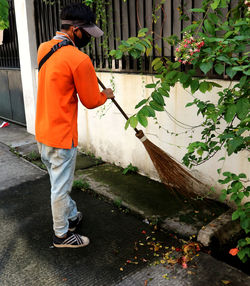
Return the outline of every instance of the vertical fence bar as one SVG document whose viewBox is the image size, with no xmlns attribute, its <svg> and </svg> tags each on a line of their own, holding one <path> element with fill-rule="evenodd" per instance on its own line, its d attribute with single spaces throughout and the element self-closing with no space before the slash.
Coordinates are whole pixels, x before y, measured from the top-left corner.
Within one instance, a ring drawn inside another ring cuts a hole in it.
<svg viewBox="0 0 250 286">
<path fill-rule="evenodd" d="M 123 40 L 127 40 L 129 37 L 129 24 L 127 20 L 128 18 L 128 6 L 127 2 L 122 1 L 121 4 L 121 32 L 122 38 Z M 123 59 L 123 63 L 122 67 L 124 71 L 129 71 L 129 58 L 128 56 L 124 56 Z"/>
<path fill-rule="evenodd" d="M 171 36 L 171 24 L 172 20 L 171 5 L 171 1 L 169 0 L 165 2 L 163 7 L 164 11 L 163 29 L 163 37 L 166 38 L 170 36 Z M 164 41 L 163 54 L 164 56 L 171 57 L 171 48 L 168 42 L 166 41 Z"/>
<path fill-rule="evenodd" d="M 117 48 L 119 46 L 121 39 L 121 31 L 120 14 L 120 2 L 119 0 L 115 0 L 114 3 L 113 9 L 114 11 L 114 17 L 113 22 L 114 20 L 115 42 L 115 47 Z M 116 60 L 115 63 L 115 68 L 119 70 L 120 70 L 122 65 L 121 60 Z"/>
<path fill-rule="evenodd" d="M 8 0 L 9 4 L 9 24 L 10 24 L 8 29 L 4 30 L 4 38 L 5 42 L 0 46 L 0 67 L 14 68 L 18 68 L 20 67 L 19 60 L 18 43 L 15 18 L 15 13 L 14 9 L 13 0 Z"/>
<path fill-rule="evenodd" d="M 151 0 L 145 0 L 145 9 L 144 7 L 145 15 L 145 26 L 149 29 L 150 33 L 153 29 L 152 19 L 152 15 L 153 1 Z M 151 66 L 153 51 L 148 55 L 150 56 L 146 58 L 145 67 L 149 73 L 152 73 L 152 64 Z"/>
</svg>

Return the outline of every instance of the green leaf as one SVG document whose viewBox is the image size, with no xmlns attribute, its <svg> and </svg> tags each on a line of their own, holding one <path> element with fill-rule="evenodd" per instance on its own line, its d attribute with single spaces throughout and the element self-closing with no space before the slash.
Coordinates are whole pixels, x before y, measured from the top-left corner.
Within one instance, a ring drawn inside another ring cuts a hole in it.
<svg viewBox="0 0 250 286">
<path fill-rule="evenodd" d="M 138 119 L 134 116 L 130 118 L 130 125 L 132 128 L 136 128 L 136 127 L 138 123 Z"/>
<path fill-rule="evenodd" d="M 152 62 L 152 67 L 153 67 L 162 61 L 161 60 L 160 58 L 155 58 Z"/>
<path fill-rule="evenodd" d="M 211 21 L 215 24 L 219 24 L 218 23 L 220 20 L 218 16 L 214 13 L 209 13 L 208 16 Z"/>
<path fill-rule="evenodd" d="M 215 82 L 209 82 L 213 85 L 212 86 L 221 88 L 222 86 L 219 84 Z"/>
<path fill-rule="evenodd" d="M 247 76 L 243 76 L 242 78 L 241 76 L 240 83 L 240 87 L 242 88 L 246 82 L 247 80 Z"/>
<path fill-rule="evenodd" d="M 209 83 L 205 81 L 204 81 L 200 83 L 199 90 L 203 93 L 205 93 L 209 88 Z"/>
<path fill-rule="evenodd" d="M 115 55 L 114 55 L 116 59 L 121 59 L 123 55 L 123 52 L 120 50 L 116 50 Z"/>
<path fill-rule="evenodd" d="M 195 23 L 197 24 L 192 24 L 186 27 L 182 30 L 182 33 L 189 31 L 193 31 L 200 26 L 198 25 L 200 24 Z"/>
<path fill-rule="evenodd" d="M 209 34 L 214 35 L 215 31 L 215 28 L 214 27 L 208 19 L 207 19 L 204 21 L 204 25 L 206 30 Z"/>
<path fill-rule="evenodd" d="M 141 52 L 137 50 L 133 49 L 134 50 L 129 51 L 130 55 L 134 58 L 136 59 L 140 58 L 141 54 Z"/>
<path fill-rule="evenodd" d="M 131 45 L 132 44 L 136 43 L 136 42 L 140 40 L 136 37 L 130 37 L 127 41 L 127 43 Z"/>
<path fill-rule="evenodd" d="M 237 211 L 233 212 L 232 217 L 232 219 L 233 221 L 238 219 L 239 217 L 239 213 L 240 212 Z"/>
<path fill-rule="evenodd" d="M 228 142 L 228 154 L 229 156 L 236 151 L 239 146 L 243 144 L 244 141 L 242 137 L 237 137 L 233 139 Z"/>
<path fill-rule="evenodd" d="M 154 110 L 159 111 L 164 111 L 164 107 L 160 105 L 156 102 L 154 101 L 150 101 L 149 104 Z"/>
<path fill-rule="evenodd" d="M 191 12 L 198 12 L 205 13 L 206 11 L 204 9 L 200 8 L 193 8 L 188 10 Z"/>
<path fill-rule="evenodd" d="M 135 48 L 140 51 L 144 53 L 146 49 L 145 46 L 144 47 L 141 43 L 137 43 L 134 45 L 134 49 Z"/>
<path fill-rule="evenodd" d="M 199 88 L 199 84 L 200 86 L 199 81 L 200 80 L 194 79 L 196 80 L 192 80 L 191 85 L 190 84 L 191 87 L 191 91 L 193 95 Z"/>
<path fill-rule="evenodd" d="M 217 59 L 230 65 L 231 65 L 231 60 L 227 57 L 223 55 L 222 55 L 218 57 L 217 58 Z"/>
<path fill-rule="evenodd" d="M 176 69 L 180 67 L 181 65 L 181 63 L 179 62 L 175 62 L 172 66 L 173 69 Z"/>
<path fill-rule="evenodd" d="M 214 0 L 215 1 L 211 4 L 211 8 L 214 10 L 217 9 L 220 3 L 220 0 Z"/>
<path fill-rule="evenodd" d="M 125 130 L 127 130 L 130 124 L 130 117 L 126 122 L 125 126 Z"/>
<path fill-rule="evenodd" d="M 221 194 L 219 199 L 222 201 L 224 201 L 226 199 L 227 195 L 225 194 Z"/>
<path fill-rule="evenodd" d="M 184 72 L 180 73 L 180 82 L 183 84 L 187 82 L 190 78 L 190 75 Z"/>
<path fill-rule="evenodd" d="M 226 69 L 226 73 L 231 79 L 236 75 L 237 71 L 235 71 L 231 68 L 233 67 L 227 67 Z"/>
<path fill-rule="evenodd" d="M 147 127 L 148 123 L 148 121 L 146 117 L 144 117 L 146 116 L 141 113 L 143 112 L 139 112 L 137 115 L 137 118 L 139 122 L 142 126 Z"/>
<path fill-rule="evenodd" d="M 243 73 L 248 76 L 250 76 L 250 69 L 247 70 L 243 72 Z"/>
<path fill-rule="evenodd" d="M 144 29 L 140 29 L 138 32 L 138 37 L 144 37 L 148 31 L 148 28 L 142 28 Z"/>
<path fill-rule="evenodd" d="M 240 173 L 239 176 L 239 178 L 247 178 L 246 174 L 242 173 Z"/>
<path fill-rule="evenodd" d="M 195 104 L 195 102 L 191 102 L 189 103 L 188 103 L 184 106 L 187 107 L 191 106 Z"/>
<path fill-rule="evenodd" d="M 222 64 L 216 64 L 214 67 L 216 72 L 218 72 L 216 73 L 220 75 L 223 74 L 224 70 L 224 65 Z"/>
<path fill-rule="evenodd" d="M 200 67 L 200 68 L 203 72 L 204 74 L 208 74 L 206 73 L 211 70 L 213 66 L 213 62 L 204 62 L 206 63 L 201 63 L 199 67 Z"/>
<path fill-rule="evenodd" d="M 236 105 L 236 110 L 238 118 L 242 120 L 243 118 L 244 120 L 247 115 L 249 111 L 249 108 L 250 104 L 248 99 L 246 98 L 242 98 L 240 99 L 239 99 Z"/>
<path fill-rule="evenodd" d="M 197 150 L 197 154 L 201 156 L 202 156 L 202 155 L 204 151 L 204 150 L 200 148 L 200 149 Z"/>
<path fill-rule="evenodd" d="M 140 101 L 135 107 L 136 109 L 140 107 L 147 102 L 147 99 L 144 99 Z"/>
<path fill-rule="evenodd" d="M 155 113 L 154 109 L 150 106 L 144 106 L 143 108 L 146 112 L 148 117 L 155 117 Z"/>
<path fill-rule="evenodd" d="M 148 84 L 144 87 L 149 88 L 155 88 L 156 86 L 156 84 L 154 83 L 150 83 L 152 84 Z"/>
<path fill-rule="evenodd" d="M 3 30 L 9 28 L 9 4 L 7 0 L 1 0 L 0 5 L 0 30 Z"/>
<path fill-rule="evenodd" d="M 178 72 L 174 70 L 172 71 L 171 71 L 168 73 L 167 74 L 165 78 L 166 80 L 170 80 L 174 78 L 177 74 Z"/>
<path fill-rule="evenodd" d="M 153 92 L 152 95 L 153 100 L 159 104 L 159 105 L 164 106 L 165 104 L 163 96 L 158 92 Z"/>
<path fill-rule="evenodd" d="M 233 104 L 229 106 L 227 110 L 225 115 L 225 119 L 227 123 L 231 122 L 234 117 L 236 114 L 237 109 L 235 104 Z"/>
</svg>

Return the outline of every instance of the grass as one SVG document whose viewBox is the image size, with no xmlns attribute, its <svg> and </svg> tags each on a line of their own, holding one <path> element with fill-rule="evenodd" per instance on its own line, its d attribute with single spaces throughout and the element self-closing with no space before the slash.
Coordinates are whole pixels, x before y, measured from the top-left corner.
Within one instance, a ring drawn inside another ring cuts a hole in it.
<svg viewBox="0 0 250 286">
<path fill-rule="evenodd" d="M 89 190 L 90 188 L 90 186 L 88 182 L 81 180 L 75 180 L 73 183 L 72 189 L 82 189 Z"/>
</svg>

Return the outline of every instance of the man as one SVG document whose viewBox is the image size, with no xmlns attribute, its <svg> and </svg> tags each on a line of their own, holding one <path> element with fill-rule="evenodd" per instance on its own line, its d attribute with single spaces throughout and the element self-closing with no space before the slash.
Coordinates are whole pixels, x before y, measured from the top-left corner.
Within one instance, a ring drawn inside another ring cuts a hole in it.
<svg viewBox="0 0 250 286">
<path fill-rule="evenodd" d="M 71 44 L 62 47 L 55 51 L 43 64 L 39 71 L 38 80 L 37 106 L 36 115 L 36 138 L 41 156 L 42 160 L 46 166 L 50 177 L 51 187 L 51 204 L 54 230 L 53 243 L 55 247 L 82 247 L 88 245 L 89 241 L 88 237 L 73 233 L 82 219 L 82 214 L 77 209 L 76 204 L 69 195 L 73 182 L 78 141 L 77 122 L 77 111 L 78 97 L 83 105 L 87 108 L 92 109 L 104 104 L 107 99 L 115 98 L 111 89 L 106 89 L 100 92 L 94 68 L 89 57 L 78 49 L 84 46 L 90 41 L 91 37 L 99 37 L 103 35 L 103 31 L 95 25 L 95 15 L 85 4 L 72 4 L 65 7 L 61 13 L 61 20 L 62 24 L 61 29 L 52 40 L 41 44 L 38 50 L 38 65 L 50 51 L 54 45 L 67 39 Z"/>
</svg>

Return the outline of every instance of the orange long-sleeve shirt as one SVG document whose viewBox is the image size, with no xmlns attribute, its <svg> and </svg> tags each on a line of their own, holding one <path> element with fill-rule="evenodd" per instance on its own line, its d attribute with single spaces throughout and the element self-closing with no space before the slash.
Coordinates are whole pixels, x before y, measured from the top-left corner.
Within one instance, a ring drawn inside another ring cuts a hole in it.
<svg viewBox="0 0 250 286">
<path fill-rule="evenodd" d="M 68 149 L 72 148 L 72 141 L 76 148 L 78 142 L 77 119 L 78 103 L 77 93 L 82 104 L 88 109 L 92 109 L 105 103 L 107 99 L 106 95 L 100 92 L 94 68 L 90 59 L 87 55 L 80 51 L 74 46 L 69 45 L 61 48 L 54 53 L 44 64 L 38 74 L 38 85 L 36 113 L 35 132 L 37 141 L 52 147 Z M 41 44 L 38 50 L 38 55 L 37 59 L 38 63 L 50 50 L 56 43 L 60 42 L 60 40 L 53 39 Z M 61 35 L 58 31 L 57 34 Z"/>
</svg>

